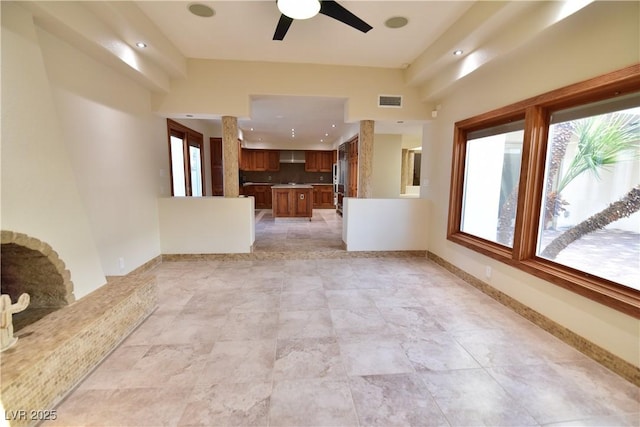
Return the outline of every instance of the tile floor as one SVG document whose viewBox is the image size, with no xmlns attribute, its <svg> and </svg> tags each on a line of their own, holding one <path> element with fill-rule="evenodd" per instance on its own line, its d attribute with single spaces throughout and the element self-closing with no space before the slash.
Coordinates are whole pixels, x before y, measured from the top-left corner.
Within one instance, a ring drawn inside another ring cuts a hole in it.
<svg viewBox="0 0 640 427">
<path fill-rule="evenodd" d="M 85 426 L 448 426 L 503 425 L 526 426 L 640 426 L 640 390 L 423 257 L 318 259 L 168 262 L 154 270 L 159 286 L 159 308 L 130 336 L 57 408 L 58 419 L 44 425 Z M 275 226 L 258 222 L 256 249 L 274 250 L 275 241 L 307 237 L 302 228 L 316 227 L 314 223 Z M 331 247 L 330 239 L 312 238 L 316 252 Z M 328 211 L 325 226 L 331 228 L 337 220 Z M 289 250 L 301 245 L 290 241 Z"/>
</svg>

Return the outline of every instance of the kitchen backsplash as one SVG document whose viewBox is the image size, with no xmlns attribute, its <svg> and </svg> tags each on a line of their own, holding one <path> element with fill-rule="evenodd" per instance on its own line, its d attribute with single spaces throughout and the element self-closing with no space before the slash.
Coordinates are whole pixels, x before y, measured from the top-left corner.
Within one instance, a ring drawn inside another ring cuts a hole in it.
<svg viewBox="0 0 640 427">
<path fill-rule="evenodd" d="M 294 182 L 297 183 L 323 183 L 332 184 L 332 173 L 306 172 L 304 163 L 280 163 L 280 171 L 272 172 L 240 171 L 240 183 L 250 182 L 271 183 L 277 184 Z"/>
</svg>

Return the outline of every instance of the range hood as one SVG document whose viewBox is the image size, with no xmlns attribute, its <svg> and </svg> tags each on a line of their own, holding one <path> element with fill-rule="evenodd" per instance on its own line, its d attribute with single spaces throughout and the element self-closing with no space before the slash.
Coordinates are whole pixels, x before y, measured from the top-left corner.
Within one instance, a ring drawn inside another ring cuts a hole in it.
<svg viewBox="0 0 640 427">
<path fill-rule="evenodd" d="M 280 163 L 305 163 L 305 150 L 280 150 Z"/>
</svg>

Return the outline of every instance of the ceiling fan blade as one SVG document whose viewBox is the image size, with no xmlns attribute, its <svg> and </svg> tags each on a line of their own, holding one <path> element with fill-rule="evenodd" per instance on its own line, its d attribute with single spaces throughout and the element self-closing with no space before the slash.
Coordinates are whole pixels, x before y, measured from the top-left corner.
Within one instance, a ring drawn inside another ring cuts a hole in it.
<svg viewBox="0 0 640 427">
<path fill-rule="evenodd" d="M 333 0 L 320 0 L 321 6 L 320 13 L 333 18 L 346 24 L 365 33 L 374 28 Z"/>
<path fill-rule="evenodd" d="M 287 32 L 293 21 L 293 19 L 283 14 L 282 13 L 276 28 L 274 33 L 273 40 L 283 40 Z"/>
</svg>

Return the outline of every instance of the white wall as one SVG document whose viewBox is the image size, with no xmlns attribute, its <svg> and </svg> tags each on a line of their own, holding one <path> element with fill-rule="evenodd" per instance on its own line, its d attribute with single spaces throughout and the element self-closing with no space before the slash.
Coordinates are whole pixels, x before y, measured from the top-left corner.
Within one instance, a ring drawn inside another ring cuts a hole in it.
<svg viewBox="0 0 640 427">
<path fill-rule="evenodd" d="M 426 250 L 428 239 L 428 202 L 423 199 L 369 199 L 345 198 L 343 217 L 343 240 L 346 244 L 348 251 L 391 251 L 414 250 Z"/>
<path fill-rule="evenodd" d="M 372 198 L 398 198 L 400 195 L 401 179 L 402 154 L 402 135 L 382 134 L 374 134 L 372 170 Z"/>
<path fill-rule="evenodd" d="M 425 126 L 423 153 L 429 152 L 428 156 L 423 154 L 423 180 L 430 179 L 428 188 L 422 188 L 422 194 L 430 199 L 432 208 L 429 223 L 429 250 L 441 257 L 580 335 L 635 365 L 640 365 L 640 321 L 624 314 L 446 240 L 453 134 L 454 122 L 557 88 L 640 62 L 639 4 L 635 2 L 595 2 L 556 26 L 518 51 L 491 64 L 462 80 L 439 102 L 442 106 L 437 119 Z M 484 272 L 487 265 L 492 267 L 493 273 L 491 279 L 485 279 Z"/>
<path fill-rule="evenodd" d="M 254 197 L 240 198 L 210 197 L 195 198 L 185 197 L 159 198 L 158 203 L 159 210 L 161 250 L 163 254 L 208 254 L 231 253 L 249 253 L 255 240 L 255 226 Z"/>
<path fill-rule="evenodd" d="M 1 40 L 2 70 L 1 129 L 2 177 L 1 229 L 27 234 L 51 245 L 70 271 L 77 299 L 106 283 L 90 222 L 74 176 L 68 147 L 65 143 L 64 132 L 59 121 L 34 24 L 30 14 L 17 3 L 2 2 L 2 27 Z"/>
</svg>

